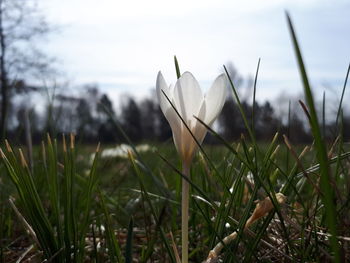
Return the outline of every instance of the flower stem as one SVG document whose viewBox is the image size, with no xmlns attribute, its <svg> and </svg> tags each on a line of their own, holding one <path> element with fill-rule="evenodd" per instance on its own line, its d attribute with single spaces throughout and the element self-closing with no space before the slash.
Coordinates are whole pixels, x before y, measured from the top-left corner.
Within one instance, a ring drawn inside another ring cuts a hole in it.
<svg viewBox="0 0 350 263">
<path fill-rule="evenodd" d="M 182 179 L 182 230 L 182 263 L 188 263 L 188 229 L 189 209 L 189 185 L 188 181 L 183 178 Z M 184 176 L 185 175 L 188 179 L 190 175 L 190 170 L 189 166 L 185 163 L 183 163 L 183 167 L 182 171 Z"/>
</svg>

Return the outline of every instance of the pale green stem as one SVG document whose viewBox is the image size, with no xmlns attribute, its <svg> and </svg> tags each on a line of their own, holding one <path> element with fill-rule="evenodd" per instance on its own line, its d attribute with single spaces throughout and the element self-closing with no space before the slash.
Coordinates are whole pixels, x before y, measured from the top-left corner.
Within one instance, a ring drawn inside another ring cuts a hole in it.
<svg viewBox="0 0 350 263">
<path fill-rule="evenodd" d="M 189 185 L 188 181 L 183 178 L 182 179 L 182 230 L 182 263 L 188 263 L 188 230 L 189 210 Z M 183 166 L 182 172 L 188 179 L 190 175 L 190 167 L 184 161 Z"/>
</svg>

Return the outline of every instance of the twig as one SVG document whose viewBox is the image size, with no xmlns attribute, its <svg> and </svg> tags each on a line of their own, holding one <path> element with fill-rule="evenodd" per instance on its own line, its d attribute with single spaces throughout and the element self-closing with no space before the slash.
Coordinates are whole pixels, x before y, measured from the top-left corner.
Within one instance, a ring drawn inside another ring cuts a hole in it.
<svg viewBox="0 0 350 263">
<path fill-rule="evenodd" d="M 22 260 L 30 251 L 31 250 L 33 249 L 34 245 L 32 245 L 34 244 L 30 245 L 18 259 L 16 262 L 16 263 L 20 263 Z"/>
</svg>

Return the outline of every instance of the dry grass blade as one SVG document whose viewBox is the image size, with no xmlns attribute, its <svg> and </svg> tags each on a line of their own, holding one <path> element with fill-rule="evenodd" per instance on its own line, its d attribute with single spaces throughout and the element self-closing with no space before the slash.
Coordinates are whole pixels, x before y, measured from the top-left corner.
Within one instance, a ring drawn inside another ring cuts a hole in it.
<svg viewBox="0 0 350 263">
<path fill-rule="evenodd" d="M 295 238 L 300 238 L 300 233 L 304 231 L 305 230 L 311 233 L 311 232 L 314 233 L 316 232 L 312 230 L 308 231 L 307 227 L 306 229 L 303 228 L 293 220 L 287 215 L 284 215 L 284 218 L 289 225 L 297 231 L 297 234 L 295 234 Z M 327 259 L 331 261 L 332 259 L 331 255 L 321 246 L 318 247 L 318 248 L 323 255 L 327 257 Z M 313 244 L 315 244 L 315 241 L 311 239 L 310 238 L 310 242 Z"/>
<path fill-rule="evenodd" d="M 176 263 L 181 263 L 181 261 L 179 253 L 177 248 L 176 245 L 172 232 L 169 233 L 171 240 L 171 242 L 172 246 L 176 261 Z"/>
<path fill-rule="evenodd" d="M 70 135 L 70 145 L 71 149 L 74 149 L 75 145 L 75 136 L 72 132 Z"/>
<path fill-rule="evenodd" d="M 329 151 L 328 152 L 328 158 L 331 158 L 334 152 L 335 147 L 338 143 L 340 139 L 340 135 L 338 135 L 334 141 Z"/>
<path fill-rule="evenodd" d="M 48 263 L 53 261 L 64 249 L 63 247 L 57 251 L 51 258 L 47 259 L 46 258 L 43 262 L 42 260 L 42 263 Z"/>
<path fill-rule="evenodd" d="M 26 160 L 23 153 L 21 149 L 19 149 L 19 152 L 22 166 L 26 168 L 28 167 Z"/>
<path fill-rule="evenodd" d="M 34 247 L 34 245 L 30 245 L 18 259 L 16 262 L 16 263 L 20 263 L 24 258 Z"/>
<path fill-rule="evenodd" d="M 318 235 L 327 237 L 331 237 L 331 234 L 329 233 L 322 232 L 316 231 L 316 232 L 311 229 L 305 229 L 305 231 L 315 233 Z M 343 241 L 350 242 L 350 237 L 341 236 L 337 236 L 336 238 Z"/>
<path fill-rule="evenodd" d="M 14 203 L 14 199 L 11 197 L 10 196 L 9 201 L 10 205 L 14 211 L 17 216 L 23 224 L 27 230 L 30 235 L 38 245 L 40 248 L 40 244 L 34 231 L 32 228 L 23 216 L 19 211 Z"/>
<path fill-rule="evenodd" d="M 251 225 L 255 222 L 261 218 L 266 216 L 267 214 L 273 210 L 274 206 L 270 197 L 266 197 L 264 200 L 255 202 L 257 203 L 257 204 L 253 212 L 253 213 L 246 222 L 244 228 L 244 230 L 248 229 L 250 225 Z M 225 245 L 227 245 L 231 242 L 236 239 L 238 233 L 239 232 L 235 231 L 223 239 L 210 251 L 206 261 L 204 262 L 207 263 L 212 263 L 217 262 L 219 254 L 220 254 Z M 285 203 L 286 199 L 286 198 L 282 193 L 278 193 L 277 192 L 276 197 L 277 202 L 281 205 L 281 204 Z"/>
<path fill-rule="evenodd" d="M 13 151 L 8 141 L 9 140 L 5 140 L 5 144 L 8 152 L 13 152 Z"/>
<path fill-rule="evenodd" d="M 303 101 L 300 100 L 298 101 L 302 108 L 304 112 L 307 117 L 308 121 L 311 122 L 311 117 L 308 109 L 307 108 L 307 107 Z"/>
<path fill-rule="evenodd" d="M 320 189 L 318 185 L 314 183 L 306 171 L 303 165 L 295 151 L 288 139 L 286 135 L 283 135 L 284 141 L 291 153 L 297 162 L 297 163 L 303 174 L 306 178 L 312 185 L 316 191 L 320 194 L 322 194 Z"/>
</svg>

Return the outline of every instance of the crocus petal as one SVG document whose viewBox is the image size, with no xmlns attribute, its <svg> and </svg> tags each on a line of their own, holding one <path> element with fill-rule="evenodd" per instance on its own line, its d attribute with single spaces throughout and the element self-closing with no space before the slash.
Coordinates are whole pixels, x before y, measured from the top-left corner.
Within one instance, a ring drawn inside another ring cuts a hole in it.
<svg viewBox="0 0 350 263">
<path fill-rule="evenodd" d="M 181 156 L 183 155 L 182 151 L 183 151 L 182 137 L 181 137 L 182 135 L 181 128 L 179 129 L 174 129 L 171 127 L 172 129 L 173 139 L 175 147 L 177 151 L 180 155 Z"/>
<path fill-rule="evenodd" d="M 156 91 L 159 103 L 162 110 L 165 115 L 166 110 L 171 107 L 171 106 L 167 99 L 163 93 L 164 92 L 171 101 L 172 97 L 170 93 L 170 89 L 169 89 L 161 72 L 159 71 L 158 75 L 157 76 L 156 87 Z"/>
<path fill-rule="evenodd" d="M 225 74 L 220 74 L 215 80 L 213 84 L 206 95 L 205 98 L 206 111 L 204 120 L 203 120 L 206 124 L 210 126 L 214 121 L 217 117 L 220 112 L 221 111 L 226 99 L 227 91 L 227 78 Z"/>
<path fill-rule="evenodd" d="M 174 85 L 172 84 L 170 84 L 169 89 L 169 93 L 171 98 L 173 99 L 174 97 Z"/>
<path fill-rule="evenodd" d="M 199 112 L 202 102 L 204 98 L 198 82 L 190 72 L 185 72 L 181 76 L 176 83 L 174 90 L 174 98 L 177 110 L 189 126 L 193 127 L 195 119 L 193 118 L 193 114 L 197 114 Z"/>
<path fill-rule="evenodd" d="M 196 122 L 195 136 L 196 138 L 200 144 L 202 143 L 207 132 L 207 128 L 201 123 L 197 120 L 196 119 L 197 123 Z M 204 100 L 202 104 L 199 112 L 197 118 L 207 124 L 205 121 L 206 118 L 207 106 L 206 100 Z"/>
<path fill-rule="evenodd" d="M 157 77 L 156 88 L 158 100 L 162 111 L 169 123 L 173 132 L 180 129 L 181 127 L 181 120 L 180 120 L 171 104 L 169 103 L 169 99 L 174 105 L 173 95 L 173 91 L 172 87 L 168 87 L 161 72 L 159 72 Z M 166 96 L 164 94 L 165 92 Z"/>
<path fill-rule="evenodd" d="M 157 82 L 156 87 L 158 99 L 162 110 L 171 127 L 173 135 L 173 139 L 177 150 L 181 157 L 183 162 L 189 166 L 195 153 L 198 148 L 197 142 L 201 144 L 207 132 L 206 127 L 199 122 L 194 116 L 197 117 L 208 125 L 212 124 L 222 108 L 226 98 L 226 75 L 220 75 L 214 82 L 206 97 L 204 97 L 197 81 L 190 72 L 186 72 L 177 80 L 175 87 L 168 87 L 160 71 L 157 77 Z M 179 113 L 182 118 L 184 123 L 178 115 Z M 191 133 L 189 132 L 188 128 L 190 129 Z"/>
</svg>

